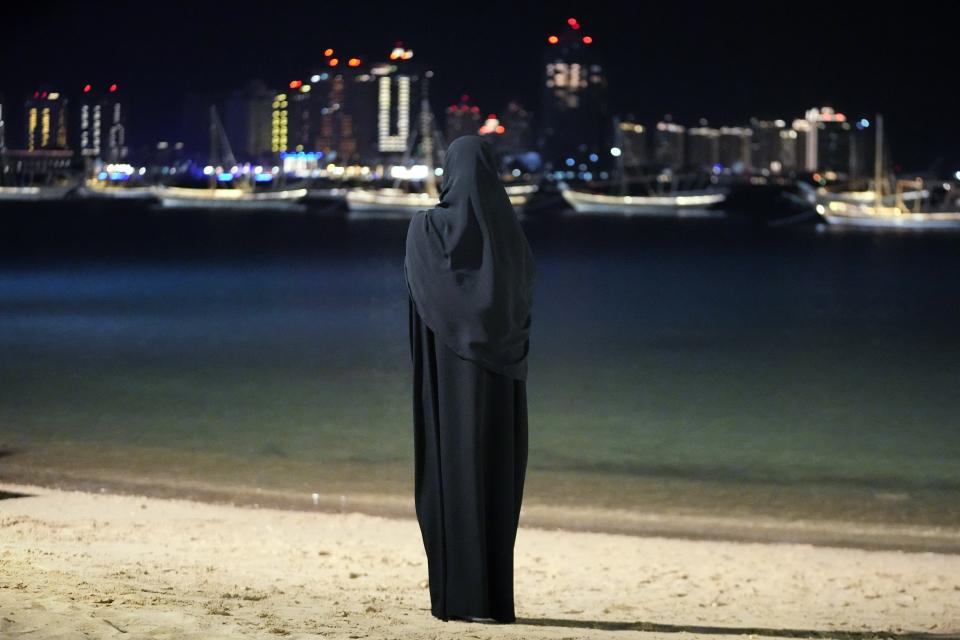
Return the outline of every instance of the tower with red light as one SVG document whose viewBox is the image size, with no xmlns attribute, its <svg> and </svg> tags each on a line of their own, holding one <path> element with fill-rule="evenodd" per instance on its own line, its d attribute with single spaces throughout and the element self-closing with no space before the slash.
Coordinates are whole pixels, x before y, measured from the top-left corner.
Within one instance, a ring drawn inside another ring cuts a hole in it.
<svg viewBox="0 0 960 640">
<path fill-rule="evenodd" d="M 445 142 L 448 144 L 457 138 L 466 135 L 476 135 L 483 123 L 479 106 L 475 104 L 470 104 L 470 96 L 465 94 L 461 96 L 458 102 L 447 107 L 445 114 Z"/>
<path fill-rule="evenodd" d="M 68 127 L 67 121 L 68 113 L 68 102 L 65 95 L 48 87 L 45 87 L 34 92 L 27 100 L 25 104 L 26 118 L 26 147 L 28 151 L 51 150 L 65 150 L 69 148 L 67 139 Z"/>
<path fill-rule="evenodd" d="M 86 83 L 79 90 L 79 120 L 78 124 L 79 138 L 78 145 L 81 156 L 86 159 L 107 162 L 119 162 L 127 156 L 127 140 L 126 111 L 121 100 L 120 86 L 116 83 L 98 84 Z"/>
<path fill-rule="evenodd" d="M 607 83 L 603 67 L 598 55 L 594 37 L 576 17 L 570 17 L 562 27 L 545 36 L 543 88 L 537 142 L 548 176 L 565 179 L 578 178 L 589 179 L 597 174 L 609 157 L 610 124 L 607 113 Z"/>
</svg>

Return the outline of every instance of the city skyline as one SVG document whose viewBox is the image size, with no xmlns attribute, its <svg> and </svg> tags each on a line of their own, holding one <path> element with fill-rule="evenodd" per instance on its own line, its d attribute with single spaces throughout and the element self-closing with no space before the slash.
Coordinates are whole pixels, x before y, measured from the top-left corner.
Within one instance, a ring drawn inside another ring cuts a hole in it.
<svg viewBox="0 0 960 640">
<path fill-rule="evenodd" d="M 940 21 L 926 26 L 912 42 L 904 29 L 896 49 L 877 46 L 873 38 L 886 38 L 900 25 L 888 15 L 864 12 L 853 5 L 831 8 L 832 15 L 788 14 L 754 24 L 749 42 L 741 38 L 760 4 L 682 11 L 677 7 L 622 8 L 561 2 L 546 9 L 535 4 L 488 3 L 472 13 L 457 14 L 443 5 L 420 4 L 401 12 L 397 7 L 313 7 L 302 5 L 254 21 L 266 11 L 228 13 L 174 3 L 143 8 L 146 13 L 100 12 L 95 2 L 43 12 L 19 6 L 5 23 L 3 53 L 8 61 L 19 51 L 20 63 L 5 73 L 3 87 L 8 144 L 22 139 L 20 109 L 27 95 L 45 83 L 74 96 L 82 85 L 119 83 L 132 106 L 132 146 L 177 137 L 175 115 L 185 92 L 233 90 L 255 77 L 275 86 L 312 71 L 326 45 L 362 56 L 380 57 L 398 39 L 417 51 L 418 59 L 436 71 L 431 92 L 436 113 L 468 93 L 484 112 L 495 112 L 513 100 L 538 113 L 542 55 L 549 35 L 559 30 L 568 17 L 577 15 L 603 62 L 609 81 L 610 113 L 653 124 L 669 113 L 673 120 L 694 127 L 704 118 L 712 125 L 747 125 L 750 119 L 793 119 L 814 105 L 827 105 L 859 117 L 884 112 L 894 159 L 911 170 L 958 162 L 957 130 L 941 90 L 891 91 L 882 80 L 897 70 L 891 63 L 899 60 L 911 73 L 897 75 L 920 84 L 940 77 L 937 62 L 944 59 L 948 42 L 933 33 Z M 95 63 L 87 63 L 89 51 L 102 51 Z M 237 40 L 233 50 L 223 51 L 230 39 Z M 743 60 L 754 60 L 754 68 L 744 68 Z M 846 28 L 846 40 L 835 38 Z M 807 68 L 792 64 L 805 59 Z"/>
</svg>

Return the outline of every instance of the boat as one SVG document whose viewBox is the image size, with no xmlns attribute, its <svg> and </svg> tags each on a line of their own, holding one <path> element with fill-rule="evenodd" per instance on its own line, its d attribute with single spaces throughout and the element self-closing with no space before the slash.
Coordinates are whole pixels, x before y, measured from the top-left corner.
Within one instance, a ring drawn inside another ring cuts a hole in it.
<svg viewBox="0 0 960 640">
<path fill-rule="evenodd" d="M 872 199 L 863 196 L 841 197 L 818 190 L 816 210 L 829 225 L 839 227 L 858 227 L 896 229 L 953 229 L 960 230 L 960 211 L 949 211 L 923 210 L 923 202 L 929 199 L 930 191 L 925 188 L 922 179 L 907 180 L 895 179 L 893 193 L 885 194 L 890 177 L 884 164 L 883 119 L 881 114 L 876 115 L 875 158 L 873 188 L 870 192 Z"/>
<path fill-rule="evenodd" d="M 96 200 L 126 200 L 147 201 L 156 199 L 156 193 L 154 187 L 146 186 L 129 187 L 125 186 L 106 186 L 99 181 L 89 180 L 77 188 L 73 195 L 81 199 Z"/>
<path fill-rule="evenodd" d="M 622 153 L 616 156 L 616 172 L 619 178 L 619 193 L 613 194 L 574 189 L 564 182 L 559 185 L 561 195 L 576 214 L 614 214 L 630 216 L 645 216 L 695 218 L 721 218 L 727 215 L 719 206 L 726 200 L 729 190 L 712 186 L 700 189 L 676 189 L 677 183 L 671 174 L 660 174 L 656 180 L 658 189 L 663 182 L 670 182 L 672 189 L 663 193 L 648 187 L 648 192 L 643 194 L 628 194 L 628 183 Z M 614 118 L 615 148 L 623 148 L 621 129 L 619 119 Z"/>
<path fill-rule="evenodd" d="M 0 202 L 28 202 L 55 201 L 64 199 L 77 186 L 73 185 L 65 186 L 0 186 Z"/>
<path fill-rule="evenodd" d="M 401 215 L 408 215 L 416 211 L 433 207 L 438 201 L 438 195 L 430 193 L 429 189 L 425 191 L 415 191 L 411 192 L 397 187 L 387 187 L 377 189 L 357 188 L 348 190 L 345 197 L 351 212 L 391 212 Z M 510 185 L 505 187 L 510 202 L 517 209 L 522 208 L 537 190 L 537 185 Z"/>
<path fill-rule="evenodd" d="M 563 183 L 560 190 L 563 197 L 577 214 L 617 214 L 629 216 L 660 216 L 686 218 L 722 218 L 727 214 L 721 209 L 714 208 L 724 202 L 727 195 L 726 191 L 712 189 L 675 191 L 669 194 L 659 195 L 612 195 L 573 189 Z"/>
<path fill-rule="evenodd" d="M 162 208 L 169 209 L 259 210 L 290 211 L 305 211 L 307 207 L 303 202 L 309 192 L 307 188 L 292 188 L 255 191 L 252 173 L 249 180 L 240 179 L 237 187 L 220 188 L 219 183 L 223 174 L 217 174 L 213 167 L 221 160 L 229 166 L 237 164 L 215 106 L 210 107 L 210 159 L 209 184 L 207 188 L 199 188 L 168 186 L 154 186 L 151 191 L 160 202 Z M 224 151 L 222 159 L 218 151 L 221 147 Z"/>
<path fill-rule="evenodd" d="M 224 189 L 205 189 L 163 186 L 154 188 L 154 193 L 164 208 L 176 209 L 180 208 L 199 209 L 264 210 L 305 211 L 307 206 L 301 202 L 307 195 L 307 189 L 300 188 L 258 192 L 252 192 L 234 188 Z"/>
</svg>

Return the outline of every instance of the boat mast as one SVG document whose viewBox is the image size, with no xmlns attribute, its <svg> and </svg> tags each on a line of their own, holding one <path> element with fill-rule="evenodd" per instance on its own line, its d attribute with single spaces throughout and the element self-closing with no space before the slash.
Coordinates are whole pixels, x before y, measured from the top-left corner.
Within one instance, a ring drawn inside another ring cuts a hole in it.
<svg viewBox="0 0 960 640">
<path fill-rule="evenodd" d="M 226 164 L 233 166 L 237 163 L 225 131 L 221 122 L 215 105 L 211 105 L 210 110 L 210 163 L 214 170 L 211 174 L 211 179 L 210 184 L 211 188 L 216 188 L 216 166 L 221 160 L 220 149 L 224 151 L 222 159 Z"/>
<path fill-rule="evenodd" d="M 620 195 L 627 196 L 627 183 L 624 169 L 625 165 L 623 157 L 625 152 L 622 142 L 623 138 L 622 131 L 620 126 L 621 122 L 619 116 L 615 116 L 613 120 L 614 132 L 614 145 L 620 152 L 616 157 L 615 163 L 618 176 Z"/>
<path fill-rule="evenodd" d="M 879 213 L 882 202 L 883 162 L 883 124 L 882 115 L 877 113 L 875 117 L 876 121 L 875 148 L 874 177 L 875 205 L 875 212 Z"/>
<path fill-rule="evenodd" d="M 434 155 L 434 139 L 433 130 L 434 126 L 429 102 L 428 85 L 428 71 L 423 75 L 421 89 L 420 126 L 420 132 L 427 171 L 425 182 L 426 191 L 432 197 L 437 197 L 438 193 L 433 155 Z"/>
<path fill-rule="evenodd" d="M 211 105 L 209 111 L 209 163 L 212 170 L 209 177 L 208 185 L 211 190 L 216 188 L 217 177 L 216 172 L 217 161 L 219 156 L 218 145 L 218 138 L 216 128 L 216 107 Z"/>
</svg>

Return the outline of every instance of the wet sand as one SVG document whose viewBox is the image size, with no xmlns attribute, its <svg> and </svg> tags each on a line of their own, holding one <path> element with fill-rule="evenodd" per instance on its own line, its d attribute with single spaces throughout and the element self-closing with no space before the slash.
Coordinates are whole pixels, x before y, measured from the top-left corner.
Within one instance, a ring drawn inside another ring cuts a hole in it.
<svg viewBox="0 0 960 640">
<path fill-rule="evenodd" d="M 809 544 L 714 541 L 535 528 L 522 515 L 515 556 L 517 624 L 496 626 L 435 620 L 430 614 L 425 559 L 416 521 L 408 517 L 387 517 L 356 513 L 309 512 L 93 492 L 69 491 L 4 482 L 0 504 L 0 638 L 313 638 L 635 638 L 811 637 L 866 638 L 909 632 L 916 637 L 960 637 L 960 555 L 815 546 Z"/>
<path fill-rule="evenodd" d="M 714 479 L 649 477 L 530 468 L 525 489 L 523 521 L 527 526 L 582 531 L 737 541 L 806 543 L 860 548 L 960 553 L 960 500 L 956 491 L 906 491 L 864 487 L 829 487 L 805 484 L 763 484 Z M 380 516 L 413 518 L 413 462 L 320 461 L 289 456 L 245 456 L 224 452 L 71 441 L 51 440 L 0 447 L 0 482 L 38 485 L 50 488 L 130 494 L 228 504 L 328 512 L 348 511 Z"/>
</svg>

